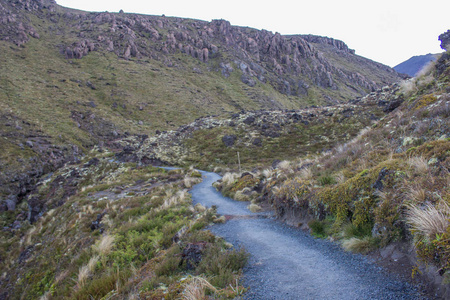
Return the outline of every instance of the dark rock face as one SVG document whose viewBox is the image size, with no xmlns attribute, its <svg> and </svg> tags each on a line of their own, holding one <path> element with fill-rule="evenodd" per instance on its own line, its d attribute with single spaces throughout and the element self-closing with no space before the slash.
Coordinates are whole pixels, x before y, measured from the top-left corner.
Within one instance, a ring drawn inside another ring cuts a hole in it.
<svg viewBox="0 0 450 300">
<path fill-rule="evenodd" d="M 91 222 L 90 229 L 93 231 L 99 229 L 100 233 L 103 233 L 104 229 L 103 228 L 103 224 L 101 222 L 103 218 L 106 213 L 107 212 L 103 212 L 103 213 L 97 215 L 97 216 L 96 220 Z"/>
<path fill-rule="evenodd" d="M 383 168 L 380 172 L 376 181 L 372 186 L 374 189 L 382 191 L 383 189 L 384 183 L 383 183 L 387 176 L 388 176 L 393 172 L 387 169 L 388 168 Z"/>
<path fill-rule="evenodd" d="M 450 30 L 448 30 L 448 31 L 444 33 L 439 36 L 439 40 L 441 41 L 441 48 L 445 50 L 450 50 Z"/>
<path fill-rule="evenodd" d="M 225 135 L 222 139 L 223 143 L 228 147 L 232 147 L 234 144 L 237 138 L 235 135 Z"/>
<path fill-rule="evenodd" d="M 181 254 L 182 259 L 181 264 L 186 261 L 186 268 L 189 270 L 195 269 L 196 266 L 201 262 L 202 256 L 203 253 L 208 243 L 204 242 L 197 242 L 195 243 L 188 243 L 184 248 Z"/>
</svg>

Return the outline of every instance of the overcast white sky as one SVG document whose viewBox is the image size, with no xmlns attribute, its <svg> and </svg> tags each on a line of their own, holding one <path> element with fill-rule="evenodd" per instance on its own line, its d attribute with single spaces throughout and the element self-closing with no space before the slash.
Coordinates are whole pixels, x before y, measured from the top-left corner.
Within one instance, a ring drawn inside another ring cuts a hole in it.
<svg viewBox="0 0 450 300">
<path fill-rule="evenodd" d="M 209 21 L 213 19 L 226 19 L 233 25 L 245 26 L 277 32 L 284 34 L 313 34 L 331 37 L 345 42 L 351 49 L 355 49 L 357 54 L 393 67 L 415 55 L 442 52 L 438 38 L 440 34 L 450 29 L 450 0 L 430 0 L 426 1 L 412 0 L 381 0 L 375 1 L 351 0 L 281 0 L 268 2 L 260 0 L 228 0 L 224 1 L 198 0 L 165 0 L 153 1 L 131 0 L 56 0 L 59 5 L 89 11 L 102 11 L 117 12 L 121 9 L 127 12 L 155 15 L 161 15 L 191 18 Z"/>
</svg>

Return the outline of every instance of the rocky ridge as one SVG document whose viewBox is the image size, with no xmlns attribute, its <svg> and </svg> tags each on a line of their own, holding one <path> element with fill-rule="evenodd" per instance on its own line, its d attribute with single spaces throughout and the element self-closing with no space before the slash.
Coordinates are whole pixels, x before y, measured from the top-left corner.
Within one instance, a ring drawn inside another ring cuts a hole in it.
<svg viewBox="0 0 450 300">
<path fill-rule="evenodd" d="M 240 148 L 253 149 L 263 149 L 271 143 L 276 143 L 278 138 L 303 131 L 308 132 L 309 128 L 324 126 L 317 134 L 310 133 L 311 140 L 305 141 L 307 147 L 303 151 L 312 152 L 316 149 L 322 151 L 339 141 L 349 140 L 359 130 L 382 117 L 386 113 L 391 112 L 403 102 L 403 98 L 397 94 L 400 88 L 397 83 L 392 86 L 387 86 L 362 98 L 349 103 L 325 107 L 314 107 L 301 110 L 279 111 L 253 111 L 234 113 L 228 118 L 213 116 L 198 119 L 192 123 L 182 126 L 175 130 L 161 132 L 157 131 L 155 135 L 148 137 L 126 137 L 113 142 L 114 148 L 124 150 L 116 155 L 119 160 L 137 162 L 141 164 L 160 163 L 179 166 L 191 163 L 198 164 L 197 160 L 191 157 L 196 154 L 196 144 L 203 144 L 207 142 L 195 134 L 213 132 L 218 134 L 215 139 L 220 140 L 218 149 L 213 150 L 215 156 L 221 152 Z M 348 132 L 340 131 L 341 126 L 346 127 Z M 271 157 L 275 159 L 277 154 L 273 153 Z M 327 126 L 335 127 L 328 131 Z M 354 126 L 351 130 L 346 126 Z M 233 133 L 226 133 L 231 129 Z M 326 148 L 319 148 L 321 144 Z"/>
<path fill-rule="evenodd" d="M 350 50 L 344 42 L 330 38 L 308 35 L 295 35 L 287 36 L 263 30 L 232 26 L 228 21 L 222 20 L 205 21 L 121 13 L 88 13 L 64 9 L 51 1 L 18 0 L 0 5 L 0 13 L 2 28 L 0 39 L 20 45 L 27 43 L 30 37 L 39 39 L 40 35 L 34 27 L 30 17 L 24 16 L 23 11 L 30 12 L 40 18 L 47 18 L 54 24 L 47 29 L 66 38 L 60 46 L 60 52 L 68 59 L 80 59 L 94 51 L 105 51 L 112 52 L 124 59 L 143 59 L 147 58 L 163 61 L 167 66 L 180 67 L 175 55 L 181 53 L 207 63 L 212 60 L 218 62 L 210 69 L 220 71 L 227 77 L 232 69 L 229 64 L 234 61 L 242 73 L 241 81 L 253 87 L 257 82 L 270 85 L 283 94 L 302 97 L 308 94 L 308 89 L 312 86 L 329 90 L 338 90 L 355 95 L 362 95 L 398 79 L 398 75 L 391 69 L 383 65 L 375 63 L 370 64 L 371 71 L 366 73 L 351 71 L 340 65 L 336 65 L 327 60 L 327 54 L 315 48 L 314 43 L 329 45 L 336 51 L 346 55 L 354 56 L 354 50 Z M 70 30 L 60 27 L 59 22 L 71 24 Z M 344 100 L 346 96 L 338 95 L 333 101 Z"/>
</svg>

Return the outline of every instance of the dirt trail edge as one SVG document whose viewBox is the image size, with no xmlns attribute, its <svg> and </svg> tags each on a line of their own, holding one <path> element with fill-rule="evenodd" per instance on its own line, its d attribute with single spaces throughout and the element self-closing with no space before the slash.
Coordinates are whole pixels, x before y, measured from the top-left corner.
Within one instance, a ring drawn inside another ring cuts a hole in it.
<svg viewBox="0 0 450 300">
<path fill-rule="evenodd" d="M 203 182 L 193 187 L 191 191 L 194 204 L 199 203 L 206 206 L 217 205 L 219 214 L 233 216 L 224 224 L 211 226 L 211 231 L 237 246 L 243 246 L 251 255 L 248 266 L 244 270 L 244 285 L 249 288 L 243 299 L 407 299 L 427 299 L 411 284 L 404 282 L 385 272 L 366 257 L 345 252 L 336 245 L 326 240 L 316 239 L 299 230 L 285 225 L 266 214 L 253 214 L 246 208 L 247 204 L 224 197 L 212 187 L 212 183 L 221 178 L 218 174 L 202 171 Z"/>
</svg>

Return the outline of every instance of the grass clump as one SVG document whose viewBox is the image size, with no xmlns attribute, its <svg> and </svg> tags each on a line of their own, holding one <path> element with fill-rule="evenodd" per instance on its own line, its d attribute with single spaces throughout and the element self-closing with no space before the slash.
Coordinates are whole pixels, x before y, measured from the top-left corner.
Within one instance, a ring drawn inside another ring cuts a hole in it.
<svg viewBox="0 0 450 300">
<path fill-rule="evenodd" d="M 368 236 L 361 238 L 353 237 L 342 242 L 342 245 L 345 250 L 358 253 L 366 254 L 377 248 L 378 248 L 378 241 L 377 239 L 370 236 Z"/>
</svg>

